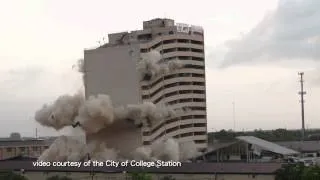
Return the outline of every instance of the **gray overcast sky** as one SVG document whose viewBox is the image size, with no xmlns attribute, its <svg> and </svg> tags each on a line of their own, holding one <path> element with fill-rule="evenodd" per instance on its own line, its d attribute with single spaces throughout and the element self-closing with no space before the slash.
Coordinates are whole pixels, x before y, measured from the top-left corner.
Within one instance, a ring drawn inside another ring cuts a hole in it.
<svg viewBox="0 0 320 180">
<path fill-rule="evenodd" d="M 316 128 L 320 127 L 318 111 L 320 94 L 319 58 L 320 26 L 317 20 L 320 19 L 319 0 L 214 0 L 184 1 L 180 0 L 172 1 L 164 0 L 155 4 L 145 0 L 128 1 L 120 0 L 116 1 L 94 0 L 32 0 L 26 1 L 12 0 L 8 1 L 0 1 L 0 21 L 2 25 L 0 29 L 0 119 L 3 125 L 0 132 L 0 136 L 6 136 L 15 130 L 26 136 L 34 136 L 36 126 L 41 136 L 55 134 L 53 130 L 42 128 L 33 121 L 34 112 L 44 104 L 52 101 L 60 95 L 67 93 L 72 94 L 82 88 L 81 76 L 72 70 L 72 66 L 79 58 L 83 57 L 83 49 L 96 46 L 98 41 L 109 33 L 142 28 L 142 21 L 158 17 L 172 18 L 179 22 L 204 26 L 205 33 L 207 73 L 208 115 L 209 130 L 233 129 L 232 106 L 233 99 L 235 103 L 236 130 L 246 129 L 297 128 L 301 127 L 299 103 L 297 92 L 299 87 L 297 72 L 302 70 L 306 72 L 306 89 L 308 93 L 306 97 L 306 123 L 308 127 Z"/>
</svg>

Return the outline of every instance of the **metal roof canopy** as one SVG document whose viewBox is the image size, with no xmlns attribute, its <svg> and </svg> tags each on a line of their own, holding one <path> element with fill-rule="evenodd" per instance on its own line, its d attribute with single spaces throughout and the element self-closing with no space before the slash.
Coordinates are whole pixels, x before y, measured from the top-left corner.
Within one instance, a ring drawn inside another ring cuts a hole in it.
<svg viewBox="0 0 320 180">
<path fill-rule="evenodd" d="M 238 136 L 237 139 L 245 142 L 251 144 L 258 146 L 263 149 L 266 150 L 279 154 L 284 155 L 288 155 L 299 154 L 299 152 L 293 150 L 268 141 L 262 140 L 264 139 L 257 138 L 253 136 Z"/>
</svg>

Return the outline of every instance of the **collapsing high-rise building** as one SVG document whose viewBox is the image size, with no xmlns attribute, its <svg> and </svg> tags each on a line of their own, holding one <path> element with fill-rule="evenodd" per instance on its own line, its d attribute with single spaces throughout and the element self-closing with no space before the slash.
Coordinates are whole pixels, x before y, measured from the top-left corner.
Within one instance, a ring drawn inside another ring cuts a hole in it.
<svg viewBox="0 0 320 180">
<path fill-rule="evenodd" d="M 149 145 L 156 141 L 160 141 L 172 137 L 181 142 L 194 141 L 199 150 L 205 150 L 207 146 L 206 92 L 205 81 L 204 35 L 201 27 L 182 24 L 175 24 L 174 20 L 168 19 L 155 19 L 143 22 L 143 30 L 108 34 L 109 42 L 95 49 L 85 50 L 84 55 L 84 81 L 86 98 L 92 95 L 105 94 L 110 95 L 114 104 L 117 105 L 137 104 L 145 102 L 152 102 L 157 105 L 164 105 L 169 106 L 175 109 L 189 109 L 175 118 L 166 118 L 150 127 L 142 127 L 142 129 L 129 127 L 132 124 L 116 124 L 98 133 L 88 137 L 88 139 L 98 139 L 106 141 L 106 144 L 121 151 L 130 151 L 134 148 L 143 145 Z M 143 59 L 148 59 L 152 61 L 145 65 L 149 71 L 141 72 L 141 68 L 137 68 Z M 152 63 L 157 64 L 167 64 L 169 68 L 162 71 L 160 65 L 152 68 Z M 170 66 L 178 66 L 171 63 L 177 60 L 183 65 L 179 68 L 170 68 Z"/>
</svg>

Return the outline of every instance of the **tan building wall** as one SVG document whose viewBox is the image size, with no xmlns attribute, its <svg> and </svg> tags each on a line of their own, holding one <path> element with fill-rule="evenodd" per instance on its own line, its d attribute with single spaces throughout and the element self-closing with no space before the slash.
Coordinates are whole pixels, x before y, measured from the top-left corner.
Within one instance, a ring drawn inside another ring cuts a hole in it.
<svg viewBox="0 0 320 180">
<path fill-rule="evenodd" d="M 58 173 L 54 172 L 49 173 L 39 172 L 27 172 L 22 175 L 26 176 L 29 180 L 44 180 L 49 177 L 56 176 L 54 175 L 62 176 L 66 176 L 76 180 L 122 180 L 127 179 L 125 180 L 130 180 L 130 176 L 125 174 L 102 174 L 98 173 L 93 176 L 88 173 L 82 173 L 78 172 L 70 173 L 62 172 Z M 172 174 L 171 176 L 175 178 L 177 180 L 252 180 L 274 180 L 276 176 L 272 175 L 256 175 L 254 176 L 250 174 L 224 174 L 210 175 L 206 174 L 202 175 L 198 174 Z M 153 176 L 152 174 L 153 180 L 161 180 L 162 177 L 167 176 L 170 174 L 165 175 L 161 174 L 154 174 Z"/>
<path fill-rule="evenodd" d="M 137 46 L 131 45 L 124 45 L 120 46 L 94 49 L 85 51 L 84 57 L 85 83 L 85 87 L 86 97 L 93 95 L 102 94 L 106 94 L 110 96 L 113 104 L 118 105 L 136 104 L 141 102 L 139 81 L 138 74 L 136 70 L 137 59 L 139 56 L 139 51 Z M 131 51 L 137 53 L 130 53 Z"/>
</svg>

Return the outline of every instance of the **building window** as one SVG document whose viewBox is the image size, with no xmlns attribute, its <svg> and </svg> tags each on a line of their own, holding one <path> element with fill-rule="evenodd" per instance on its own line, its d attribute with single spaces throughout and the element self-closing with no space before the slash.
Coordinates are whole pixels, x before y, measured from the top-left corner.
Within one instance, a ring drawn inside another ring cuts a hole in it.
<svg viewBox="0 0 320 180">
<path fill-rule="evenodd" d="M 206 135 L 206 132 L 194 132 L 194 135 Z"/>
<path fill-rule="evenodd" d="M 179 121 L 179 118 L 175 118 L 167 120 L 166 124 L 168 124 Z"/>
<path fill-rule="evenodd" d="M 192 57 L 192 60 L 199 61 L 204 61 L 204 58 L 198 57 Z"/>
<path fill-rule="evenodd" d="M 204 66 L 199 65 L 187 64 L 183 67 L 185 68 L 198 69 L 205 69 Z"/>
<path fill-rule="evenodd" d="M 196 123 L 195 122 L 194 127 L 206 127 L 206 124 L 204 123 Z"/>
<path fill-rule="evenodd" d="M 191 43 L 194 44 L 203 45 L 203 42 L 201 41 L 191 40 Z"/>
<path fill-rule="evenodd" d="M 178 43 L 188 43 L 190 41 L 186 39 L 178 39 L 178 41 L 177 39 Z"/>
<path fill-rule="evenodd" d="M 178 51 L 183 51 L 184 52 L 189 51 L 189 48 L 177 48 Z"/>
<path fill-rule="evenodd" d="M 24 152 L 25 151 L 25 147 L 21 147 L 19 148 L 21 152 Z"/>
<path fill-rule="evenodd" d="M 144 53 L 148 52 L 148 49 L 140 49 L 141 54 L 142 53 Z"/>
<path fill-rule="evenodd" d="M 6 149 L 8 153 L 9 152 L 12 152 L 12 147 L 11 149 L 10 147 Z"/>
<path fill-rule="evenodd" d="M 205 99 L 195 98 L 193 98 L 193 102 L 205 102 Z"/>
<path fill-rule="evenodd" d="M 194 118 L 197 119 L 205 119 L 206 117 L 206 115 L 194 115 Z"/>
<path fill-rule="evenodd" d="M 150 142 L 149 141 L 145 141 L 144 140 L 143 145 L 150 145 Z"/>
<path fill-rule="evenodd" d="M 203 50 L 201 49 L 196 49 L 192 48 L 191 50 L 192 52 L 203 53 Z"/>
<path fill-rule="evenodd" d="M 181 130 L 182 129 L 186 128 L 190 128 L 193 127 L 193 124 L 188 124 L 184 125 L 180 125 Z"/>
<path fill-rule="evenodd" d="M 169 31 L 169 34 L 174 34 L 174 32 L 173 31 Z"/>
<path fill-rule="evenodd" d="M 173 39 L 169 40 L 165 40 L 164 39 L 163 44 L 165 44 L 175 43 L 176 40 L 171 40 Z"/>
<path fill-rule="evenodd" d="M 172 137 L 176 139 L 177 139 L 181 136 L 177 135 L 175 136 Z"/>
<path fill-rule="evenodd" d="M 180 135 L 181 139 L 183 137 L 193 136 L 193 133 L 191 132 L 189 133 L 184 133 Z"/>
<path fill-rule="evenodd" d="M 187 115 L 189 116 L 181 116 L 181 120 L 190 119 L 192 119 L 193 116 L 191 115 Z"/>
<path fill-rule="evenodd" d="M 169 133 L 175 131 L 179 129 L 178 125 L 177 127 L 169 128 L 171 129 L 166 130 L 166 133 Z"/>
<path fill-rule="evenodd" d="M 206 85 L 205 84 L 204 82 L 193 82 L 193 85 L 202 86 Z"/>
<path fill-rule="evenodd" d="M 150 134 L 150 132 L 145 132 L 147 131 L 143 132 L 143 136 L 149 136 Z"/>
<path fill-rule="evenodd" d="M 193 90 L 193 93 L 198 94 L 205 94 L 205 91 L 203 90 Z"/>
<path fill-rule="evenodd" d="M 196 145 L 197 144 L 201 144 L 206 143 L 206 140 L 195 140 Z"/>
</svg>

